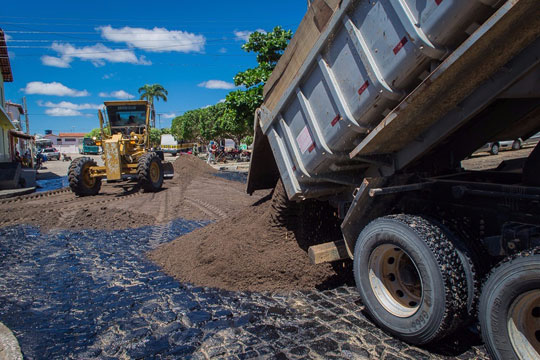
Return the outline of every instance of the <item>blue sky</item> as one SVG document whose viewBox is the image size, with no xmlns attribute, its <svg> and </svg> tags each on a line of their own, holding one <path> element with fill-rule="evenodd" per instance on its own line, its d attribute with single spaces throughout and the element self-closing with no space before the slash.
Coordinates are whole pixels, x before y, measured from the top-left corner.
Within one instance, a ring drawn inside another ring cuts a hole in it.
<svg viewBox="0 0 540 360">
<path fill-rule="evenodd" d="M 295 31 L 306 11 L 307 1 L 163 1 L 159 2 L 139 1 L 4 1 L 0 18 L 0 26 L 8 36 L 7 42 L 14 79 L 13 83 L 5 83 L 6 99 L 19 103 L 24 95 L 27 99 L 31 133 L 43 133 L 46 128 L 55 132 L 86 132 L 98 126 L 96 110 L 104 101 L 131 97 L 138 98 L 137 89 L 145 84 L 160 83 L 169 91 L 168 102 L 156 102 L 156 112 L 161 114 L 161 128 L 170 126 L 172 117 L 188 110 L 214 104 L 225 98 L 232 85 L 234 74 L 256 64 L 255 55 L 244 52 L 241 46 L 250 32 L 257 30 L 270 31 L 276 24 Z"/>
</svg>

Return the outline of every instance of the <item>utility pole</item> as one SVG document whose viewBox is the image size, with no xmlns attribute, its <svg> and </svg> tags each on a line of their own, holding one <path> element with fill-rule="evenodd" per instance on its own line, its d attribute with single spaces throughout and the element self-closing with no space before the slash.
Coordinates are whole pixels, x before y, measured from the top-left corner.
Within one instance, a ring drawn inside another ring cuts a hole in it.
<svg viewBox="0 0 540 360">
<path fill-rule="evenodd" d="M 23 104 L 25 117 L 26 131 L 27 135 L 30 135 L 29 126 L 29 121 L 26 97 L 23 97 Z M 30 153 L 30 165 L 33 170 L 34 167 L 34 149 L 35 143 L 31 140 L 27 140 L 27 146 L 29 143 Z"/>
<path fill-rule="evenodd" d="M 23 97 L 23 102 L 25 117 L 26 128 L 26 132 L 29 136 L 30 135 L 29 126 L 29 120 L 27 106 L 26 97 Z"/>
</svg>

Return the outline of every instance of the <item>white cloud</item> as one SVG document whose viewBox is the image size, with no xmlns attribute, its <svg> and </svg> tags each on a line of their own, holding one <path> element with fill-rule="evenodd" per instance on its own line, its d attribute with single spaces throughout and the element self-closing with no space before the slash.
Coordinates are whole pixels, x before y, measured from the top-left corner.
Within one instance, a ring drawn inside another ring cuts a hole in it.
<svg viewBox="0 0 540 360">
<path fill-rule="evenodd" d="M 70 62 L 73 60 L 70 58 L 61 58 L 45 55 L 41 57 L 42 63 L 47 66 L 57 67 L 62 68 L 69 68 L 70 66 Z"/>
<path fill-rule="evenodd" d="M 90 94 L 85 90 L 81 91 L 69 88 L 62 84 L 57 82 L 46 83 L 39 81 L 35 81 L 33 82 L 29 82 L 23 90 L 27 94 L 39 94 L 44 95 L 63 96 L 80 97 L 87 96 Z"/>
<path fill-rule="evenodd" d="M 8 34 L 4 33 L 4 38 L 6 42 L 12 39 L 12 38 L 13 37 Z"/>
<path fill-rule="evenodd" d="M 63 43 L 53 42 L 51 49 L 57 52 L 59 56 L 56 57 L 45 55 L 41 57 L 42 63 L 48 66 L 66 68 L 70 67 L 71 62 L 76 58 L 85 61 L 90 61 L 96 67 L 105 65 L 106 61 L 114 63 L 129 63 L 139 65 L 151 65 L 151 62 L 147 60 L 144 56 L 137 57 L 132 49 L 115 49 L 109 48 L 100 43 L 95 45 L 78 48 L 68 43 Z"/>
<path fill-rule="evenodd" d="M 262 29 L 258 29 L 254 31 L 245 30 L 243 31 L 234 31 L 234 34 L 236 38 L 236 40 L 241 41 L 247 42 L 248 41 L 250 36 L 253 32 L 258 31 L 256 32 L 266 33 L 266 31 Z"/>
<path fill-rule="evenodd" d="M 109 74 L 104 74 L 102 78 L 103 79 L 110 79 L 115 76 L 115 73 L 107 73 Z"/>
<path fill-rule="evenodd" d="M 172 119 L 178 116 L 174 113 L 166 113 L 162 114 L 162 116 L 164 119 Z"/>
<path fill-rule="evenodd" d="M 101 92 L 98 94 L 100 97 L 107 98 L 126 99 L 127 100 L 135 98 L 135 96 L 126 92 L 127 91 L 121 90 L 117 90 L 119 91 L 113 91 L 108 93 L 106 92 Z"/>
<path fill-rule="evenodd" d="M 231 89 L 235 88 L 235 84 L 227 82 L 220 80 L 209 80 L 198 84 L 199 87 L 203 87 L 209 89 Z"/>
<path fill-rule="evenodd" d="M 223 47 L 221 48 L 220 48 L 218 52 L 222 54 L 227 53 L 227 49 Z"/>
<path fill-rule="evenodd" d="M 46 109 L 45 112 L 47 115 L 54 116 L 79 116 L 83 115 L 81 112 L 73 109 L 61 108 L 49 108 L 51 109 Z"/>
<path fill-rule="evenodd" d="M 119 42 L 123 42 L 132 47 L 142 49 L 151 52 L 181 52 L 185 53 L 194 52 L 203 52 L 205 47 L 206 39 L 203 35 L 195 35 L 197 34 L 182 31 L 170 30 L 163 28 L 154 27 L 153 29 L 126 27 L 116 29 L 109 25 L 96 28 L 101 32 L 102 37 L 110 41 Z"/>
<path fill-rule="evenodd" d="M 217 102 L 219 103 L 223 103 L 227 100 L 225 99 L 221 99 Z"/>
<path fill-rule="evenodd" d="M 48 101 L 44 103 L 40 101 L 38 101 L 38 105 L 43 107 L 54 108 L 58 108 L 76 110 L 100 109 L 103 106 L 99 104 L 93 104 L 87 103 L 81 104 L 77 104 L 70 102 L 66 101 L 62 101 L 58 103 L 55 103 Z"/>
</svg>

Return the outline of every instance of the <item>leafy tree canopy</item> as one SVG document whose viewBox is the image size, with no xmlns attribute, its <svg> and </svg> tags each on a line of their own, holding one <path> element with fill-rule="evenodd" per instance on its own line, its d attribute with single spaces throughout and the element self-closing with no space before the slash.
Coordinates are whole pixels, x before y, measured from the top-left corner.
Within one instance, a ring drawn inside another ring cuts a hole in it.
<svg viewBox="0 0 540 360">
<path fill-rule="evenodd" d="M 88 133 L 84 136 L 86 137 L 90 137 L 91 138 L 96 137 L 96 139 L 101 139 L 101 132 L 100 128 L 97 128 L 93 129 Z M 106 135 L 110 135 L 109 130 L 108 128 L 104 128 L 104 131 Z"/>
<path fill-rule="evenodd" d="M 188 111 L 172 120 L 171 132 L 178 140 L 193 141 L 199 142 L 227 138 L 235 139 L 238 143 L 242 140 L 250 145 L 253 140 L 252 135 L 253 128 L 252 124 L 255 110 L 262 102 L 263 87 L 277 63 L 292 36 L 292 32 L 277 26 L 271 33 L 255 32 L 251 34 L 249 40 L 241 47 L 247 52 L 253 52 L 257 54 L 258 66 L 238 73 L 234 78 L 235 86 L 241 86 L 245 89 L 230 92 L 227 96 L 225 103 L 220 103 L 208 107 Z"/>
<path fill-rule="evenodd" d="M 156 146 L 160 144 L 161 142 L 161 134 L 162 134 L 160 130 L 155 128 L 152 128 L 151 127 L 149 137 L 150 135 L 150 145 L 152 146 Z"/>
<path fill-rule="evenodd" d="M 185 113 L 173 119 L 172 123 L 171 132 L 176 138 L 181 140 L 201 142 L 228 136 L 228 129 L 221 120 L 225 110 L 225 106 L 222 102 L 215 105 L 203 108 L 188 111 Z"/>
<path fill-rule="evenodd" d="M 277 26 L 270 33 L 258 32 L 251 33 L 249 40 L 241 47 L 247 52 L 253 52 L 257 54 L 257 58 L 258 66 L 238 73 L 234 78 L 234 82 L 236 86 L 242 86 L 246 89 L 233 91 L 227 95 L 225 105 L 226 109 L 223 116 L 219 120 L 219 124 L 236 139 L 240 139 L 244 136 L 251 134 L 252 130 L 253 117 L 256 109 L 261 105 L 263 98 L 263 87 L 273 70 L 292 36 L 292 31 Z"/>
</svg>

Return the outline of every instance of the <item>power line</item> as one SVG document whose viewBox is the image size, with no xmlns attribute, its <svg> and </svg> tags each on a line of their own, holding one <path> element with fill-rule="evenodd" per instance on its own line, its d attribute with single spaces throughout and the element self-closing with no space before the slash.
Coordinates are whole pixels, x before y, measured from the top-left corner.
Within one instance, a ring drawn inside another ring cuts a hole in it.
<svg viewBox="0 0 540 360">
<path fill-rule="evenodd" d="M 47 42 L 65 42 L 65 39 L 9 39 L 6 43 L 12 43 L 16 42 L 18 43 Z M 81 40 L 70 41 L 70 43 L 91 42 L 113 43 L 117 43 L 121 41 L 106 40 L 99 38 L 95 39 Z M 142 41 L 149 41 L 153 42 L 166 41 L 173 41 L 170 39 L 151 39 L 137 39 L 137 42 Z M 235 39 L 224 37 L 222 38 L 205 39 L 208 41 L 231 40 Z"/>
<path fill-rule="evenodd" d="M 47 23 L 25 22 L 8 22 L 2 21 L 2 24 L 11 25 L 26 25 L 49 26 L 93 26 L 102 25 L 103 22 L 91 24 L 92 23 Z M 124 27 L 140 27 L 141 25 L 132 24 L 130 25 L 121 25 Z M 296 26 L 299 24 L 298 23 L 294 23 L 296 24 L 279 25 L 283 27 Z M 179 21 L 174 21 L 175 26 L 179 23 L 183 24 L 184 23 L 189 23 L 191 22 Z M 222 21 L 209 22 L 218 24 Z M 234 21 L 235 24 L 242 24 L 238 21 Z M 257 25 L 261 23 L 261 21 L 257 21 Z M 201 24 L 205 24 L 202 21 Z M 125 20 L 128 21 L 130 20 Z"/>
<path fill-rule="evenodd" d="M 58 17 L 43 17 L 21 16 L 8 16 L 0 15 L 0 18 L 13 19 L 26 19 L 49 20 L 71 20 L 92 21 L 101 22 L 105 21 L 126 22 L 148 22 L 152 23 L 161 22 L 190 23 L 235 23 L 257 24 L 262 23 L 266 20 L 259 18 L 252 20 L 244 20 L 246 19 L 239 20 L 238 18 L 230 19 L 221 19 L 212 20 L 206 19 L 202 20 L 194 19 L 188 19 L 190 20 L 175 18 L 168 19 L 160 18 L 151 18 L 153 19 L 143 18 L 136 19 L 134 18 L 127 19 L 113 18 L 108 19 L 106 18 L 84 18 L 64 17 L 66 18 Z M 271 20 L 267 20 L 269 22 Z"/>
</svg>

